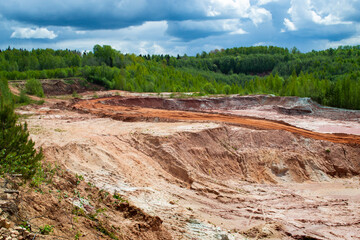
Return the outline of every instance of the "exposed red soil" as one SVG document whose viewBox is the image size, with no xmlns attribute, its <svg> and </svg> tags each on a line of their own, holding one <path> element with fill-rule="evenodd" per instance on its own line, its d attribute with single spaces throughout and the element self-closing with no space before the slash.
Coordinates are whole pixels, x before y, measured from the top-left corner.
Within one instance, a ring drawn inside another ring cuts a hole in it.
<svg viewBox="0 0 360 240">
<path fill-rule="evenodd" d="M 105 117 L 110 117 L 114 119 L 126 121 L 199 121 L 216 122 L 232 124 L 258 129 L 271 130 L 283 130 L 306 137 L 321 140 L 330 141 L 336 143 L 343 143 L 347 144 L 360 145 L 360 136 L 345 134 L 329 134 L 319 133 L 295 127 L 280 121 L 276 121 L 231 115 L 219 114 L 197 112 L 157 109 L 157 107 L 173 109 L 174 107 L 161 104 L 165 100 L 160 98 L 147 98 L 143 99 L 131 98 L 125 98 L 117 96 L 113 97 L 109 97 L 87 100 L 80 100 L 72 105 L 73 109 L 94 114 Z M 186 101 L 186 104 L 198 105 L 201 104 L 201 100 L 194 99 Z M 154 108 L 144 107 L 141 105 L 151 106 Z M 131 105 L 129 106 L 120 106 L 122 105 Z M 133 106 L 137 104 L 141 106 Z M 184 107 L 187 109 L 190 107 Z"/>
</svg>

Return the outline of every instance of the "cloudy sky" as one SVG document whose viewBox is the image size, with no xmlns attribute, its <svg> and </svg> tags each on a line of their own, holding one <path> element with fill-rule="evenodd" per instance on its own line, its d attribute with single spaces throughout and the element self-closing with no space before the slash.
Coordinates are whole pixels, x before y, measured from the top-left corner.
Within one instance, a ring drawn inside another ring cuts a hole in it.
<svg viewBox="0 0 360 240">
<path fill-rule="evenodd" d="M 272 45 L 291 48 L 295 46 L 303 52 L 324 49 L 341 45 L 360 45 L 360 0 L 0 0 L 0 49 L 4 49 L 9 46 L 19 48 L 43 48 L 89 50 L 96 44 L 105 45 L 110 45 L 124 53 L 149 54 L 185 54 L 192 55 L 204 51 L 209 51 L 215 49 L 245 46 Z"/>
</svg>

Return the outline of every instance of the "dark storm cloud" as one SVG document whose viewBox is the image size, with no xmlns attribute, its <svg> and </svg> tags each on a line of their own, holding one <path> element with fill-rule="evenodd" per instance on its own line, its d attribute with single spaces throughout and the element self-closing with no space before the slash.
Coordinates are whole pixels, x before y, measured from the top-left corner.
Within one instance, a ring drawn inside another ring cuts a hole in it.
<svg viewBox="0 0 360 240">
<path fill-rule="evenodd" d="M 139 25 L 146 21 L 174 20 L 201 19 L 207 16 L 202 2 L 198 2 L 187 0 L 178 1 L 172 0 L 161 1 L 153 0 L 104 0 L 100 1 L 88 0 L 64 0 L 60 1 L 56 0 L 34 0 L 30 1 L 16 0 L 9 0 L 7 1 L 0 1 L 0 13 L 9 20 L 14 20 L 19 22 L 41 26 L 69 26 L 84 29 L 116 29 L 130 26 Z"/>
<path fill-rule="evenodd" d="M 36 47 L 67 48 L 83 50 L 91 50 L 94 44 L 108 44 L 124 52 L 147 53 L 195 54 L 204 50 L 209 51 L 215 48 L 228 48 L 241 46 L 264 45 L 276 45 L 290 48 L 296 46 L 302 51 L 332 47 L 342 44 L 360 44 L 360 0 L 196 0 L 55 0 L 0 0 L 0 49 L 10 46 L 31 48 Z"/>
</svg>

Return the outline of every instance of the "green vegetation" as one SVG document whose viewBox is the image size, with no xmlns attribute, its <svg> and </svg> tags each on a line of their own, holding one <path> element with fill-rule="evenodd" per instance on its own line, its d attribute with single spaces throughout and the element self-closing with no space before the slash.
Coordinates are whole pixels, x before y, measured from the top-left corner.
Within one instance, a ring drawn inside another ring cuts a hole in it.
<svg viewBox="0 0 360 240">
<path fill-rule="evenodd" d="M 122 197 L 122 196 L 117 193 L 114 193 L 113 196 L 114 199 L 119 200 L 117 201 L 121 203 L 124 202 L 129 202 L 127 200 Z"/>
<path fill-rule="evenodd" d="M 98 223 L 95 228 L 96 229 L 100 232 L 109 237 L 112 239 L 117 240 L 119 239 L 114 233 L 108 230 L 103 226 L 101 222 L 98 222 Z"/>
<path fill-rule="evenodd" d="M 22 174 L 25 179 L 29 179 L 37 172 L 40 167 L 40 162 L 43 156 L 41 150 L 38 154 L 34 147 L 35 143 L 29 138 L 29 134 L 26 123 L 24 125 L 17 122 L 18 117 L 14 111 L 14 104 L 20 100 L 29 101 L 25 94 L 20 94 L 20 97 L 14 97 L 10 91 L 6 80 L 0 80 L 0 154 L 0 175 L 7 173 L 14 174 L 12 173 Z"/>
<path fill-rule="evenodd" d="M 300 53 L 295 47 L 291 49 L 268 46 L 248 47 L 214 50 L 208 53 L 204 52 L 193 57 L 183 56 L 156 55 L 136 56 L 132 54 L 124 54 L 107 46 L 95 45 L 93 52 L 81 53 L 76 51 L 44 49 L 25 50 L 9 49 L 0 52 L 0 77 L 9 80 L 28 79 L 35 85 L 34 79 L 80 77 L 86 79 L 85 83 L 89 82 L 99 84 L 109 89 L 113 89 L 142 92 L 193 92 L 197 95 L 212 94 L 273 94 L 283 96 L 289 96 L 310 97 L 314 100 L 325 105 L 360 110 L 360 46 L 347 46 L 321 51 L 314 51 L 307 53 Z M 42 91 L 38 88 L 30 93 L 40 96 Z"/>
<path fill-rule="evenodd" d="M 25 91 L 23 90 L 22 89 L 19 96 L 19 100 L 21 103 L 28 104 L 31 102 L 30 98 L 27 96 Z"/>
<path fill-rule="evenodd" d="M 13 105 L 4 103 L 6 102 L 1 100 L 0 111 L 0 130 L 1 128 L 0 136 L 0 174 L 13 173 L 22 174 L 24 178 L 31 178 L 36 173 L 40 166 L 40 161 L 42 158 L 42 152 L 37 153 L 34 147 L 35 143 L 30 139 L 26 124 L 21 124 L 17 123 L 17 116 L 14 112 Z"/>
<path fill-rule="evenodd" d="M 26 93 L 30 94 L 31 95 L 35 95 L 39 97 L 44 97 L 44 94 L 41 82 L 37 79 L 30 79 L 26 81 L 25 88 Z"/>
<path fill-rule="evenodd" d="M 41 234 L 45 235 L 49 235 L 53 230 L 54 226 L 50 225 L 47 225 L 46 223 L 46 225 L 39 227 L 39 230 Z"/>
</svg>

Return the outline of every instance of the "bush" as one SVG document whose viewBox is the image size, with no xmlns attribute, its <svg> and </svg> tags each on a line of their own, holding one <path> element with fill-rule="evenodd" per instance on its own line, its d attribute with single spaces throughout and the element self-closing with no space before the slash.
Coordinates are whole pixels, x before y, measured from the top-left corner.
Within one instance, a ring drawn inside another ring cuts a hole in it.
<svg viewBox="0 0 360 240">
<path fill-rule="evenodd" d="M 14 112 L 13 104 L 5 104 L 2 99 L 0 106 L 0 176 L 6 173 L 15 174 L 22 174 L 25 179 L 29 179 L 36 173 L 40 166 L 40 162 L 43 156 L 42 151 L 37 153 L 34 147 L 35 143 L 29 138 L 29 133 L 27 129 L 27 124 L 17 124 L 17 116 Z"/>
<path fill-rule="evenodd" d="M 226 85 L 223 89 L 223 93 L 226 93 L 224 94 L 229 95 L 231 91 L 231 87 L 228 85 Z"/>
<path fill-rule="evenodd" d="M 35 95 L 39 97 L 44 97 L 44 94 L 41 82 L 39 80 L 35 79 L 30 79 L 26 81 L 25 88 L 26 93 L 33 95 Z"/>
<path fill-rule="evenodd" d="M 203 88 L 206 93 L 211 94 L 215 94 L 216 92 L 215 88 L 214 87 L 211 83 L 206 83 Z"/>
<path fill-rule="evenodd" d="M 30 99 L 26 94 L 24 90 L 21 90 L 19 97 L 19 103 L 29 104 L 30 103 Z"/>
</svg>

